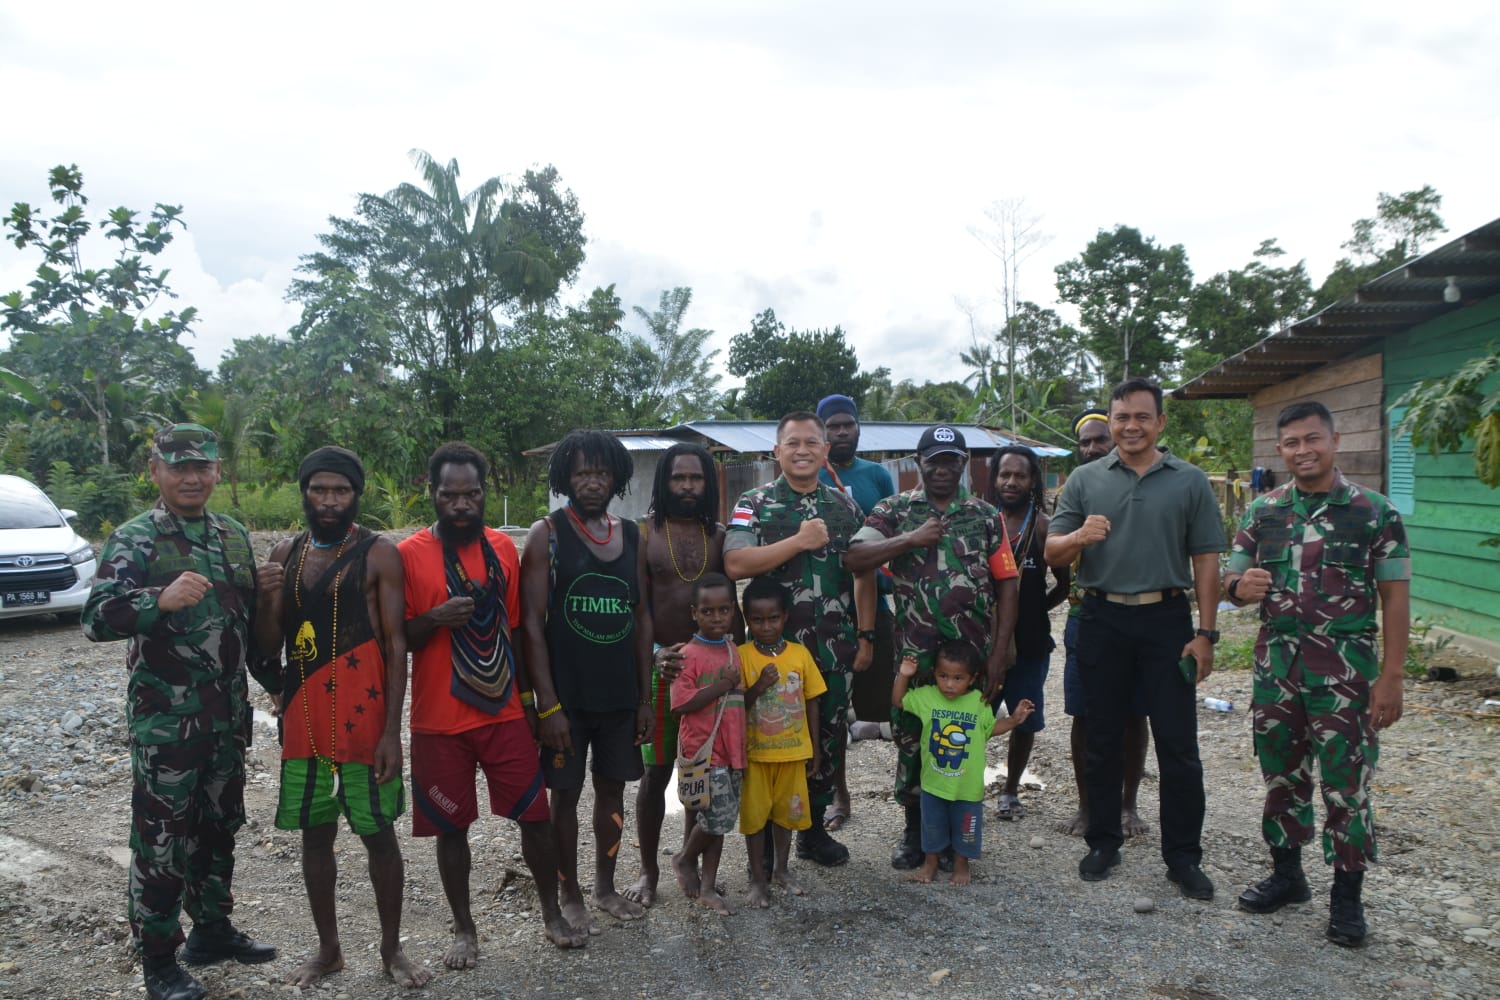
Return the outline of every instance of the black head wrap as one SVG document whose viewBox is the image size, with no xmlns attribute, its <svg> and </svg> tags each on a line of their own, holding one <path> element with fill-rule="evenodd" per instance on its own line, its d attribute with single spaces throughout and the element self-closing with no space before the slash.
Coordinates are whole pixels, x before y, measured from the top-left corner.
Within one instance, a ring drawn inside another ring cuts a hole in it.
<svg viewBox="0 0 1500 1000">
<path fill-rule="evenodd" d="M 318 472 L 329 472 L 342 475 L 348 479 L 356 494 L 362 494 L 365 486 L 365 472 L 359 457 L 351 451 L 337 446 L 326 446 L 315 450 L 306 456 L 300 464 L 298 474 L 299 488 L 305 492 L 312 476 Z"/>
</svg>

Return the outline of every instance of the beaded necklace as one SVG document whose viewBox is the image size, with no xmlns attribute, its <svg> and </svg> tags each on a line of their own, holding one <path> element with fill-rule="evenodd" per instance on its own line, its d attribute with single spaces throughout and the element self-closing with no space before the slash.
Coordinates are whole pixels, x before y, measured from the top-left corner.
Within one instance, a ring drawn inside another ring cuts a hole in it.
<svg viewBox="0 0 1500 1000">
<path fill-rule="evenodd" d="M 703 552 L 703 561 L 697 573 L 691 577 L 684 576 L 678 565 L 672 545 L 670 530 L 671 520 L 667 519 L 665 531 L 668 549 L 674 571 L 681 581 L 688 582 L 695 582 L 702 576 L 706 569 L 709 554 L 706 539 L 706 530 L 703 522 L 699 519 L 700 536 Z"/>
<path fill-rule="evenodd" d="M 340 769 L 335 757 L 337 738 L 337 653 L 339 602 L 339 586 L 344 571 L 341 567 L 335 575 L 332 587 L 333 598 L 329 689 L 331 702 L 330 715 L 330 743 L 328 756 L 319 753 L 313 733 L 307 691 L 306 663 L 311 657 L 297 657 L 304 716 L 309 745 L 316 759 L 327 765 L 333 777 L 331 796 L 337 799 L 341 784 Z M 299 612 L 302 607 L 302 583 L 308 544 L 303 545 L 294 584 L 294 599 Z M 339 545 L 334 557 L 335 563 L 340 558 L 347 544 L 354 536 L 356 528 L 352 526 Z M 311 623 L 305 621 L 302 627 L 312 633 Z M 313 539 L 309 532 L 309 542 Z"/>
<path fill-rule="evenodd" d="M 752 640 L 757 651 L 766 656 L 773 657 L 780 655 L 787 648 L 787 640 L 784 637 L 771 647 L 764 646 L 759 640 Z"/>
<path fill-rule="evenodd" d="M 565 505 L 569 515 L 582 533 L 593 543 L 600 546 L 606 545 L 612 540 L 614 529 L 614 521 L 606 511 L 604 515 L 608 530 L 606 536 L 602 539 L 597 538 L 591 533 L 583 520 L 576 514 L 571 503 Z"/>
</svg>

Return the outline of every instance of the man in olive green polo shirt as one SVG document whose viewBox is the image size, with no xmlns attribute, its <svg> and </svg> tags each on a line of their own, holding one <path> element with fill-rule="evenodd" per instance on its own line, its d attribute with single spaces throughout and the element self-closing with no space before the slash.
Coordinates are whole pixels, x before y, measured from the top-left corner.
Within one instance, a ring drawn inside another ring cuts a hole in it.
<svg viewBox="0 0 1500 1000">
<path fill-rule="evenodd" d="M 1120 860 L 1122 739 L 1125 717 L 1139 705 L 1150 719 L 1160 772 L 1160 830 L 1168 876 L 1189 898 L 1212 899 L 1214 886 L 1201 869 L 1201 835 L 1205 798 L 1197 741 L 1195 684 L 1211 673 L 1219 584 L 1218 554 L 1226 548 L 1221 516 L 1204 472 L 1155 446 L 1165 424 L 1160 387 L 1139 377 L 1120 384 L 1111 393 L 1110 426 L 1115 448 L 1108 456 L 1076 470 L 1066 482 L 1049 528 L 1045 559 L 1053 566 L 1065 566 L 1081 555 L 1077 581 L 1084 594 L 1077 651 L 1089 720 L 1086 768 L 1089 852 L 1080 863 L 1080 876 L 1087 881 L 1102 880 Z M 1196 634 L 1186 592 L 1195 590 L 1199 619 Z"/>
</svg>

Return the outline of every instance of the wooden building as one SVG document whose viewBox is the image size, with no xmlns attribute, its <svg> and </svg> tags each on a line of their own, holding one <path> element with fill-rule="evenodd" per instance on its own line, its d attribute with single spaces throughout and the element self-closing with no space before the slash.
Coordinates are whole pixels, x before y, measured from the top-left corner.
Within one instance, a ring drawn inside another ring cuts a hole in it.
<svg viewBox="0 0 1500 1000">
<path fill-rule="evenodd" d="M 1500 654 L 1500 548 L 1480 546 L 1481 540 L 1500 533 L 1500 491 L 1487 488 L 1474 475 L 1472 440 L 1458 452 L 1435 456 L 1394 434 L 1405 412 L 1391 410 L 1397 400 L 1419 380 L 1452 375 L 1462 363 L 1500 345 L 1500 218 L 1362 285 L 1353 295 L 1274 334 L 1171 391 L 1176 398 L 1246 398 L 1254 409 L 1254 463 L 1275 471 L 1279 483 L 1287 474 L 1274 446 L 1276 414 L 1291 402 L 1316 399 L 1330 408 L 1340 435 L 1339 465 L 1348 478 L 1388 495 L 1406 522 L 1413 563 L 1412 605 L 1414 613 L 1439 626 L 1477 639 Z"/>
</svg>

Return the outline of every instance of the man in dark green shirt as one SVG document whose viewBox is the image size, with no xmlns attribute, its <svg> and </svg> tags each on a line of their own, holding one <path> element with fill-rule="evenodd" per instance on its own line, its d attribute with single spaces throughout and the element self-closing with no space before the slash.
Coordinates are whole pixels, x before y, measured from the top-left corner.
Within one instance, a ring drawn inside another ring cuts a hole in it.
<svg viewBox="0 0 1500 1000">
<path fill-rule="evenodd" d="M 1160 780 L 1162 852 L 1169 876 L 1189 898 L 1212 899 L 1214 886 L 1201 869 L 1201 834 L 1205 797 L 1197 742 L 1195 685 L 1212 671 L 1219 578 L 1218 555 L 1226 546 L 1217 503 L 1203 471 L 1155 447 L 1165 423 L 1160 386 L 1145 379 L 1130 379 L 1112 390 L 1109 424 L 1116 449 L 1108 456 L 1076 470 L 1066 483 L 1050 526 L 1045 558 L 1052 566 L 1066 566 L 1079 557 L 1078 584 L 1083 593 L 1078 651 L 1087 711 L 1088 853 L 1080 864 L 1080 876 L 1089 882 L 1103 879 L 1118 861 L 1123 837 L 1121 822 L 1122 735 L 1127 716 L 1137 707 L 1144 709 L 1155 737 Z M 1186 592 L 1191 587 L 1197 596 L 1199 625 L 1195 635 Z"/>
</svg>

